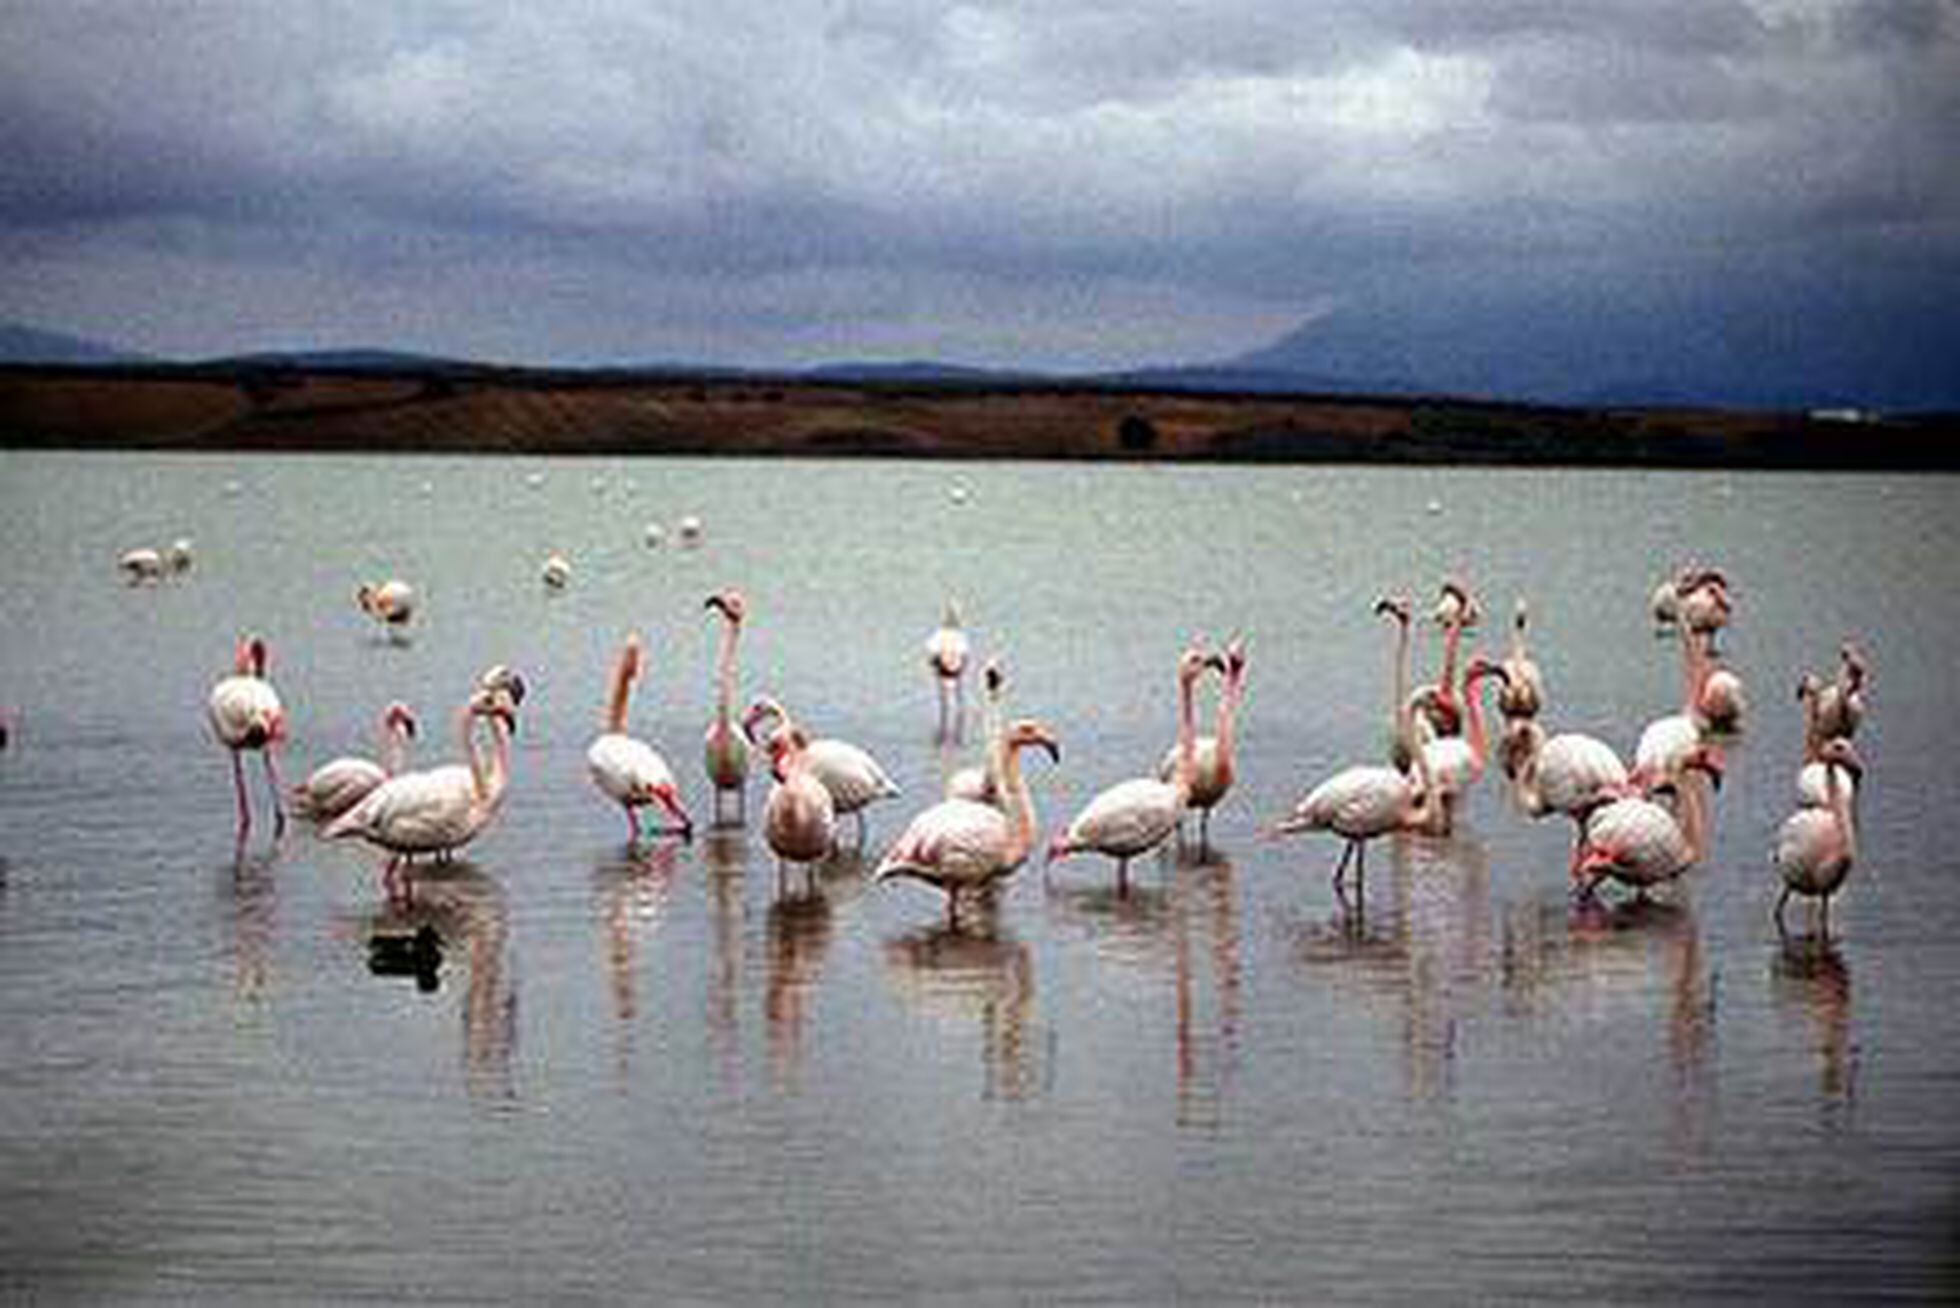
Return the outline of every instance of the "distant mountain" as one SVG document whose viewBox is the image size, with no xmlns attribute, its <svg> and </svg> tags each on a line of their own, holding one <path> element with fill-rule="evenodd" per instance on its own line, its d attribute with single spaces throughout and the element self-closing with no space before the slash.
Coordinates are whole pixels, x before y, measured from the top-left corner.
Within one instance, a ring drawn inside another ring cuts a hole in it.
<svg viewBox="0 0 1960 1308">
<path fill-rule="evenodd" d="M 387 372 L 419 372 L 473 369 L 484 366 L 473 361 L 379 348 L 333 349 L 281 351 L 262 351 L 207 360 L 211 366 L 241 366 L 280 367 Z"/>
<path fill-rule="evenodd" d="M 897 361 L 841 361 L 816 365 L 804 370 L 801 375 L 813 380 L 826 381 L 907 383 L 1029 384 L 1054 381 L 1057 375 L 1030 370 L 996 369 L 923 360 Z"/>
<path fill-rule="evenodd" d="M 146 361 L 149 356 L 107 343 L 15 323 L 0 323 L 0 362 L 42 364 L 114 364 Z"/>
</svg>

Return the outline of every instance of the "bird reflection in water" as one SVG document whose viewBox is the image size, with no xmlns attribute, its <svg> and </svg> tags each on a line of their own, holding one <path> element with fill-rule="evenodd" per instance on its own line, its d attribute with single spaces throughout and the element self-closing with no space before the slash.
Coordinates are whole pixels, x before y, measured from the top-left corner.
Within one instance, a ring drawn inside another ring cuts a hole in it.
<svg viewBox="0 0 1960 1308">
<path fill-rule="evenodd" d="M 1212 847 L 1199 859 L 1179 859 L 1170 908 L 1175 983 L 1177 1115 L 1178 1125 L 1215 1127 L 1220 1123 L 1229 1080 L 1237 1065 L 1242 1006 L 1242 960 L 1235 876 L 1231 860 Z"/>
<path fill-rule="evenodd" d="M 910 1009 L 937 1019 L 976 1023 L 980 1035 L 984 1099 L 1022 1100 L 1045 1088 L 1053 1053 L 1036 1048 L 1037 1030 L 1034 1020 L 1035 980 L 1033 956 L 1027 945 L 999 931 L 995 909 L 991 902 L 963 917 L 961 928 L 940 925 L 886 942 L 886 971 L 897 993 Z"/>
<path fill-rule="evenodd" d="M 1851 973 L 1839 947 L 1824 935 L 1787 936 L 1781 943 L 1771 968 L 1773 995 L 1783 1012 L 1797 1014 L 1809 1024 L 1819 1067 L 1818 1085 L 1825 1126 L 1836 1126 L 1855 1105 L 1860 1050 L 1851 1038 L 1852 1014 Z"/>
<path fill-rule="evenodd" d="M 622 1082 L 631 1069 L 633 1036 L 638 1013 L 637 962 L 639 942 L 659 930 L 673 886 L 679 845 L 673 840 L 664 840 L 648 845 L 629 847 L 626 855 L 610 854 L 598 862 L 593 877 L 601 924 L 605 971 L 613 1003 L 618 1039 L 617 1060 Z"/>
<path fill-rule="evenodd" d="M 709 831 L 701 846 L 709 924 L 711 956 L 706 982 L 705 1025 L 724 1093 L 738 1093 L 741 1085 L 741 1044 L 739 1014 L 745 965 L 746 891 L 749 849 L 746 831 L 715 828 Z"/>
<path fill-rule="evenodd" d="M 235 861 L 225 866 L 223 892 L 228 906 L 234 961 L 234 994 L 241 1000 L 256 1002 L 266 997 L 272 981 L 272 955 L 276 934 L 278 907 L 277 881 L 273 871 L 279 858 L 276 846 L 253 855 L 241 849 Z"/>
<path fill-rule="evenodd" d="M 462 1003 L 463 1055 L 467 1085 L 473 1097 L 509 1100 L 516 1097 L 512 1066 L 516 1035 L 517 995 L 506 966 L 507 910 L 501 885 L 471 862 L 459 860 L 418 869 L 412 901 L 390 900 L 365 920 L 370 970 L 379 976 L 412 976 L 420 990 L 436 991 L 453 955 L 461 953 L 466 979 Z"/>
<path fill-rule="evenodd" d="M 781 888 L 766 912 L 767 969 L 763 1009 L 772 1081 L 779 1092 L 797 1090 L 811 1011 L 833 933 L 832 904 L 813 873 L 808 884 Z"/>
</svg>

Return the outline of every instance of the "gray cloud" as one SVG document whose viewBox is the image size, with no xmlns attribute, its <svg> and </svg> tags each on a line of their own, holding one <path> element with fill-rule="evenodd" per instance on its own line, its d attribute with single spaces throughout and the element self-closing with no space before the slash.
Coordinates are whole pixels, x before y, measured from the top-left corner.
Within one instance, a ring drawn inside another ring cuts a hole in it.
<svg viewBox="0 0 1960 1308">
<path fill-rule="evenodd" d="M 1424 285 L 1489 299 L 1504 288 L 1630 285 L 1740 251 L 1751 279 L 1854 257 L 1950 277 L 1960 236 L 1950 129 L 1960 113 L 1960 19 L 1939 0 L 1389 3 L 904 3 L 474 5 L 25 3 L 0 11 L 0 114 L 12 138 L 0 165 L 0 313 L 188 354 L 291 338 L 370 341 L 540 359 L 645 358 L 674 350 L 755 363 L 888 351 L 1067 366 L 1234 353 L 1327 306 L 1407 301 Z"/>
</svg>

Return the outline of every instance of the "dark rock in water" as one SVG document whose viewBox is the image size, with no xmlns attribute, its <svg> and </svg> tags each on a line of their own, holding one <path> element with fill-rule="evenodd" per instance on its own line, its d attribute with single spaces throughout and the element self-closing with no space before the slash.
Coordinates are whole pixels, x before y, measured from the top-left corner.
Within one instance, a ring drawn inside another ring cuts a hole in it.
<svg viewBox="0 0 1960 1308">
<path fill-rule="evenodd" d="M 413 976 L 422 991 L 429 992 L 437 989 L 442 958 L 442 943 L 440 935 L 432 926 L 422 925 L 411 935 L 377 933 L 370 938 L 368 966 L 371 974 L 379 976 Z"/>
</svg>

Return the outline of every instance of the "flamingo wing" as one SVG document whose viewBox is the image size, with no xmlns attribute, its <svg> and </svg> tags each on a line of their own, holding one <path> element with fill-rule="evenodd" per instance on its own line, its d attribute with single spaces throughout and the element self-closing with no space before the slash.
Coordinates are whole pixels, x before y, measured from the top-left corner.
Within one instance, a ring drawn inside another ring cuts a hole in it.
<svg viewBox="0 0 1960 1308">
<path fill-rule="evenodd" d="M 301 816 L 324 822 L 345 813 L 376 788 L 387 780 L 388 774 L 379 764 L 364 758 L 349 756 L 335 759 L 319 767 L 291 793 L 295 808 Z"/>
<path fill-rule="evenodd" d="M 1145 851 L 1163 841 L 1175 829 L 1180 811 L 1175 787 L 1154 779 L 1133 779 L 1109 788 L 1093 798 L 1065 829 L 1064 843 L 1070 849 L 1092 849 L 1124 858 Z"/>
<path fill-rule="evenodd" d="M 896 796 L 900 793 L 899 787 L 868 752 L 845 741 L 833 739 L 818 739 L 805 748 L 803 767 L 820 781 L 829 793 L 838 813 L 854 812 L 879 799 Z"/>
<path fill-rule="evenodd" d="M 968 800 L 952 799 L 935 804 L 914 817 L 881 862 L 876 872 L 880 876 L 905 873 L 938 883 L 982 881 L 1013 869 L 1007 860 L 1011 834 L 1006 816 L 996 808 Z"/>
<path fill-rule="evenodd" d="M 1410 794 L 1411 783 L 1405 775 L 1391 768 L 1376 766 L 1349 767 L 1320 783 L 1298 805 L 1292 818 L 1282 825 L 1286 830 L 1332 830 L 1344 836 L 1373 836 L 1392 830 L 1399 824 Z"/>
<path fill-rule="evenodd" d="M 373 790 L 351 810 L 328 825 L 321 834 L 329 839 L 356 835 L 391 851 L 411 853 L 447 849 L 468 842 L 481 822 L 473 776 L 466 766 L 451 765 L 395 776 Z"/>
</svg>

